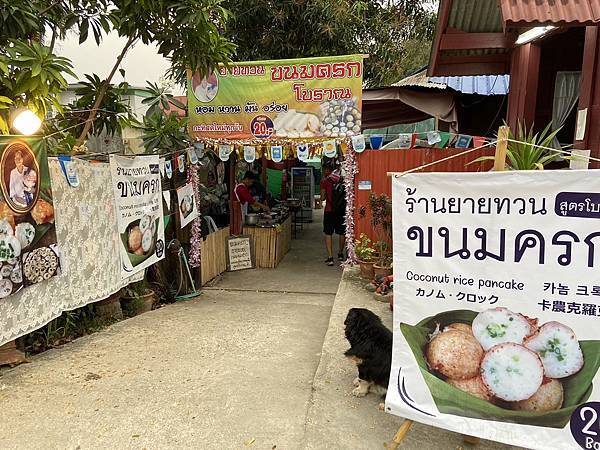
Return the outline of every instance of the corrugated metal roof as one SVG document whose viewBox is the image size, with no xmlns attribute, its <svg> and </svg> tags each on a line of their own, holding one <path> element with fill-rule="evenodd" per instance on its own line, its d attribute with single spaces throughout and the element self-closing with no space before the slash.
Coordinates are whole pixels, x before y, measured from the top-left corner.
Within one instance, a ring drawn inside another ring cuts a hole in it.
<svg viewBox="0 0 600 450">
<path fill-rule="evenodd" d="M 600 0 L 500 0 L 500 4 L 503 18 L 508 26 L 540 24 L 547 23 L 562 25 L 571 24 L 579 25 L 600 23 Z"/>
<path fill-rule="evenodd" d="M 447 85 L 444 83 L 437 83 L 430 80 L 426 73 L 426 69 L 421 71 L 407 77 L 393 84 L 392 86 L 399 87 L 422 87 L 427 88 L 446 89 Z"/>
<path fill-rule="evenodd" d="M 479 76 L 461 76 L 439 77 L 430 77 L 428 81 L 443 84 L 452 89 L 467 94 L 494 95 L 506 95 L 509 91 L 509 85 L 510 75 L 481 75 Z"/>
<path fill-rule="evenodd" d="M 494 95 L 506 95 L 509 91 L 509 75 L 492 75 L 468 76 L 427 77 L 426 69 L 407 77 L 398 82 L 393 84 L 393 86 L 400 87 L 418 87 L 438 89 L 445 89 L 449 88 L 467 94 Z"/>
<path fill-rule="evenodd" d="M 447 27 L 453 28 L 467 32 L 503 32 L 503 25 L 501 11 L 499 6 L 497 0 L 453 0 L 450 12 Z"/>
</svg>

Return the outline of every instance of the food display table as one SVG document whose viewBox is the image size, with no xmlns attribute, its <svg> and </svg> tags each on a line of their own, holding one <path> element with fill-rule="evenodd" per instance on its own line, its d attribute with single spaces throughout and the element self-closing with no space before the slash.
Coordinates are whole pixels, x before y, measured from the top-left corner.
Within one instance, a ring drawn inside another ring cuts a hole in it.
<svg viewBox="0 0 600 450">
<path fill-rule="evenodd" d="M 291 217 L 287 216 L 282 222 L 273 225 L 255 226 L 245 225 L 243 228 L 243 234 L 252 236 L 253 240 L 254 251 L 256 267 L 261 268 L 275 268 L 280 262 L 288 251 L 290 250 L 292 230 Z"/>
</svg>

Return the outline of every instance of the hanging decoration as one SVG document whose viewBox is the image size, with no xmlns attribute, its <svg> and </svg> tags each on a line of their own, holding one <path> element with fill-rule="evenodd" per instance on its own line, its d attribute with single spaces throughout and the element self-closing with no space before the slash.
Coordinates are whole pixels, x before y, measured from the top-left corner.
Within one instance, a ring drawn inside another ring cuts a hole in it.
<svg viewBox="0 0 600 450">
<path fill-rule="evenodd" d="M 186 155 L 184 154 L 182 154 L 177 156 L 177 160 L 178 168 L 180 173 L 184 173 L 186 168 L 185 161 L 186 163 Z"/>
<path fill-rule="evenodd" d="M 443 140 L 442 139 L 439 132 L 437 131 L 431 131 L 427 132 L 427 141 L 428 145 L 433 146 L 441 142 Z"/>
<path fill-rule="evenodd" d="M 355 152 L 360 153 L 364 152 L 366 148 L 366 144 L 364 135 L 360 134 L 362 135 L 354 136 L 352 138 L 352 146 Z"/>
<path fill-rule="evenodd" d="M 167 211 L 170 211 L 171 207 L 171 191 L 169 190 L 164 190 L 163 193 L 164 202 L 163 206 L 165 207 Z"/>
<path fill-rule="evenodd" d="M 400 133 L 398 139 L 398 148 L 401 149 L 411 149 L 413 145 L 413 134 L 409 133 Z"/>
<path fill-rule="evenodd" d="M 62 170 L 68 182 L 71 187 L 78 187 L 80 183 L 78 175 L 77 162 L 69 156 L 59 156 L 58 159 Z"/>
<path fill-rule="evenodd" d="M 466 135 L 461 135 L 463 134 L 459 135 L 456 141 L 455 147 L 458 148 L 465 148 L 463 149 L 470 148 L 473 139 L 472 136 Z"/>
<path fill-rule="evenodd" d="M 199 163 L 199 159 L 194 148 L 193 147 L 188 149 L 188 159 L 190 163 L 190 164 L 195 165 Z"/>
<path fill-rule="evenodd" d="M 198 159 L 199 159 L 203 158 L 205 150 L 205 146 L 204 142 L 195 142 L 193 146 L 196 153 Z"/>
<path fill-rule="evenodd" d="M 165 171 L 168 178 L 169 179 L 171 179 L 173 174 L 173 169 L 172 162 L 169 158 L 169 160 L 165 160 Z"/>
<path fill-rule="evenodd" d="M 166 176 L 165 175 L 165 159 L 166 158 L 162 157 L 160 158 L 159 159 L 159 168 L 161 176 L 162 177 Z"/>
<path fill-rule="evenodd" d="M 231 153 L 233 149 L 232 145 L 226 144 L 222 144 L 220 145 L 219 146 L 219 158 L 224 162 L 228 161 Z"/>
<path fill-rule="evenodd" d="M 244 146 L 243 148 L 244 156 L 244 160 L 249 163 L 253 163 L 255 161 L 256 157 L 256 147 L 252 146 Z"/>
<path fill-rule="evenodd" d="M 303 162 L 307 161 L 309 158 L 309 149 L 307 144 L 305 143 L 301 143 L 303 144 L 298 144 L 296 151 L 298 159 Z"/>
<path fill-rule="evenodd" d="M 189 263 L 192 268 L 196 268 L 200 267 L 201 261 L 201 244 L 202 240 L 201 231 L 201 224 L 202 216 L 198 215 L 192 223 L 192 230 L 190 242 Z M 196 204 L 199 205 L 200 199 L 199 187 L 198 170 L 197 165 L 190 168 L 188 175 L 188 183 L 191 183 L 194 193 L 194 199 Z"/>
<path fill-rule="evenodd" d="M 371 149 L 376 150 L 380 149 L 383 144 L 384 139 L 382 135 L 370 135 L 369 138 Z"/>
<path fill-rule="evenodd" d="M 282 161 L 283 159 L 283 147 L 278 145 L 276 146 L 271 146 L 271 157 L 272 161 L 278 163 Z"/>
<path fill-rule="evenodd" d="M 355 245 L 355 223 L 354 219 L 355 199 L 355 194 L 354 187 L 356 175 L 358 174 L 359 170 L 355 152 L 351 142 L 348 146 L 346 158 L 342 164 L 342 168 L 344 172 L 344 182 L 346 194 L 346 219 L 345 223 L 346 227 L 346 231 L 347 263 L 352 264 L 356 262 Z"/>
<path fill-rule="evenodd" d="M 331 141 L 327 141 L 323 142 L 323 153 L 326 157 L 331 158 L 335 158 L 337 155 L 337 145 L 335 140 L 329 140 Z"/>
</svg>

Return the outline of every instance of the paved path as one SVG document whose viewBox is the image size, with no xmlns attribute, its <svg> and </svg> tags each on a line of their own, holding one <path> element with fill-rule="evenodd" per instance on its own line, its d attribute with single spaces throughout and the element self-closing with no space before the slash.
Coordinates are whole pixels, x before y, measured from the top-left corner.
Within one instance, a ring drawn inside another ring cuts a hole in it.
<svg viewBox="0 0 600 450">
<path fill-rule="evenodd" d="M 374 303 L 359 283 L 347 276 L 334 303 L 342 270 L 323 265 L 321 226 L 315 222 L 293 244 L 293 248 L 277 270 L 257 270 L 228 274 L 193 301 L 179 303 L 115 324 L 108 329 L 33 358 L 33 363 L 0 372 L 0 449 L 268 449 L 381 449 L 403 420 L 377 411 L 378 398 L 371 395 L 361 400 L 349 396 L 355 369 L 341 356 L 346 347 L 342 329 L 348 307 L 366 305 L 390 322 L 391 316 L 385 305 Z M 459 435 L 417 426 L 407 441 L 407 449 L 455 449 L 461 442 Z M 485 444 L 478 449 L 499 448 Z"/>
</svg>

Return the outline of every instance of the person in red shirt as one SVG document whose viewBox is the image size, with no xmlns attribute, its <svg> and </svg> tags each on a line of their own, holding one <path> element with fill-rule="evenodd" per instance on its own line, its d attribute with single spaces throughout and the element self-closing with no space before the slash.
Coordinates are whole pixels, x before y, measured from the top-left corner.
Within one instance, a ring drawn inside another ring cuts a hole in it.
<svg viewBox="0 0 600 450">
<path fill-rule="evenodd" d="M 339 245 L 338 260 L 344 261 L 345 229 L 345 219 L 344 214 L 334 210 L 333 203 L 333 196 L 334 186 L 341 181 L 341 177 L 335 173 L 332 165 L 327 164 L 323 168 L 323 177 L 320 183 L 321 194 L 320 199 L 321 203 L 325 202 L 324 213 L 324 233 L 328 257 L 325 262 L 329 266 L 334 266 L 333 251 L 333 234 L 339 234 Z"/>
<path fill-rule="evenodd" d="M 253 172 L 247 171 L 239 184 L 234 189 L 234 197 L 240 205 L 241 211 L 241 220 L 242 228 L 245 221 L 245 217 L 248 213 L 248 205 L 252 205 L 264 210 L 266 211 L 270 210 L 268 206 L 258 202 L 252 196 L 249 189 L 255 181 L 255 176 Z"/>
</svg>

